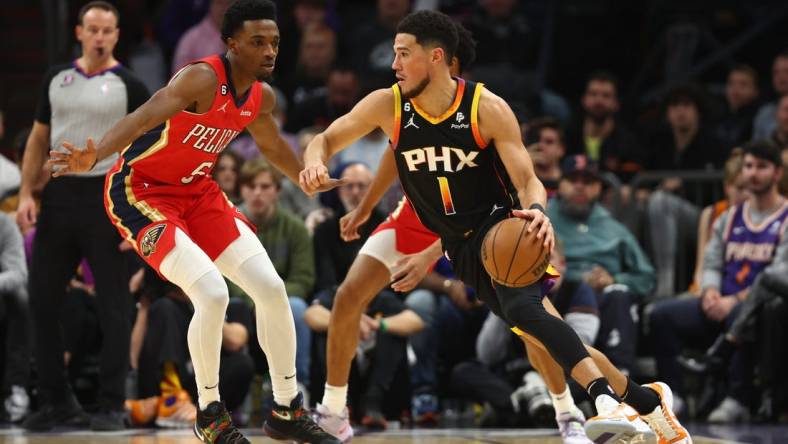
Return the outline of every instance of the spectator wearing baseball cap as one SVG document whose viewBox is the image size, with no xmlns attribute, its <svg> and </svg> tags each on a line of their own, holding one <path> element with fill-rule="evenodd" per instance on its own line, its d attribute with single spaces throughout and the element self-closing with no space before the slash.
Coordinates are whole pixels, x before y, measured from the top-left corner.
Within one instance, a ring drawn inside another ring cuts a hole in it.
<svg viewBox="0 0 788 444">
<path fill-rule="evenodd" d="M 547 211 L 558 237 L 564 244 L 566 260 L 566 281 L 583 281 L 594 289 L 599 303 L 601 325 L 595 346 L 604 352 L 618 368 L 632 370 L 636 349 L 637 325 L 630 312 L 642 297 L 651 293 L 655 283 L 654 269 L 632 233 L 620 223 L 598 202 L 602 191 L 602 180 L 599 174 L 598 165 L 583 154 L 567 156 L 561 163 L 562 174 L 557 196 L 550 201 Z"/>
</svg>

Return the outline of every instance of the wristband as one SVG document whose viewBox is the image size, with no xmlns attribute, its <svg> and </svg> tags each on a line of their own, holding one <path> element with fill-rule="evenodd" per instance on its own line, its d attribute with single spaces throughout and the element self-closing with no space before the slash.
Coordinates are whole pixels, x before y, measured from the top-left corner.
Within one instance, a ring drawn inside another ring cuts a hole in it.
<svg viewBox="0 0 788 444">
<path fill-rule="evenodd" d="M 537 203 L 533 203 L 533 204 L 529 206 L 529 210 L 533 210 L 535 209 L 540 211 L 543 213 L 545 213 L 545 209 L 544 208 L 541 204 Z"/>
<path fill-rule="evenodd" d="M 387 330 L 387 326 L 386 322 L 384 318 L 381 318 L 379 321 L 379 330 L 381 333 L 385 333 Z"/>
</svg>

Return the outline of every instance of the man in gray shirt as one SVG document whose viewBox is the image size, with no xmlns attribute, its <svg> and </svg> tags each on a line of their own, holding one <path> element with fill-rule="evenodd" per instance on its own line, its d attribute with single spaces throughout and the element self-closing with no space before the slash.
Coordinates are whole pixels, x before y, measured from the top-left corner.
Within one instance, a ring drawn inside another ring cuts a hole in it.
<svg viewBox="0 0 788 444">
<path fill-rule="evenodd" d="M 770 141 L 756 141 L 745 145 L 742 172 L 751 196 L 744 202 L 730 209 L 715 221 L 712 234 L 704 254 L 700 298 L 669 300 L 656 304 L 651 315 L 652 333 L 660 378 L 674 387 L 674 401 L 679 400 L 681 376 L 676 358 L 685 347 L 706 349 L 722 331 L 733 323 L 757 276 L 778 264 L 788 262 L 788 237 L 785 232 L 788 221 L 788 202 L 779 192 L 777 187 L 783 173 L 780 149 Z M 709 416 L 709 421 L 729 423 L 749 420 L 749 405 L 753 400 L 752 374 L 753 364 L 747 349 L 741 347 L 733 356 L 729 366 L 726 399 Z"/>
<path fill-rule="evenodd" d="M 29 407 L 29 398 L 25 388 L 29 383 L 30 364 L 29 313 L 27 299 L 27 266 L 25 259 L 23 241 L 20 231 L 11 218 L 4 213 L 0 213 L 0 331 L 4 331 L 5 346 L 0 360 L 4 362 L 4 370 L 3 393 L 7 394 L 4 404 L 6 419 L 16 423 L 27 414 Z"/>
<path fill-rule="evenodd" d="M 30 430 L 47 430 L 57 425 L 79 423 L 84 415 L 69 386 L 64 363 L 64 345 L 59 321 L 66 287 L 82 257 L 86 257 L 95 277 L 98 317 L 102 331 L 102 343 L 98 398 L 99 412 L 91 418 L 90 425 L 93 430 L 118 430 L 123 428 L 123 404 L 125 400 L 125 379 L 129 364 L 130 322 L 131 299 L 129 295 L 127 269 L 124 253 L 120 251 L 121 238 L 107 217 L 104 208 L 103 187 L 105 173 L 117 159 L 115 155 L 101 161 L 88 173 L 54 178 L 45 187 L 41 200 L 41 212 L 37 217 L 31 189 L 50 150 L 63 150 L 62 141 L 82 140 L 104 134 L 115 123 L 148 99 L 145 86 L 114 58 L 113 51 L 119 36 L 117 9 L 109 3 L 94 0 L 80 10 L 76 34 L 82 46 L 82 56 L 70 64 L 53 67 L 45 77 L 35 120 L 25 149 L 17 221 L 23 229 L 36 225 L 30 280 L 30 293 L 35 342 L 35 357 L 39 374 L 40 408 L 25 421 L 23 426 Z"/>
</svg>

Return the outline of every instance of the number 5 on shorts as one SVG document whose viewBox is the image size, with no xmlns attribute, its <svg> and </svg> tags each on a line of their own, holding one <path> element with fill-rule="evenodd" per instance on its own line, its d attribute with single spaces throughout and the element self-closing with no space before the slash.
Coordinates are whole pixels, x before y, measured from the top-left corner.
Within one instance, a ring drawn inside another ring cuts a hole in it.
<svg viewBox="0 0 788 444">
<path fill-rule="evenodd" d="M 196 176 L 204 176 L 207 174 L 205 170 L 210 171 L 210 170 L 214 162 L 203 162 L 196 168 L 194 170 L 191 175 L 181 178 L 181 182 L 184 184 L 188 184 L 192 182 Z"/>
</svg>

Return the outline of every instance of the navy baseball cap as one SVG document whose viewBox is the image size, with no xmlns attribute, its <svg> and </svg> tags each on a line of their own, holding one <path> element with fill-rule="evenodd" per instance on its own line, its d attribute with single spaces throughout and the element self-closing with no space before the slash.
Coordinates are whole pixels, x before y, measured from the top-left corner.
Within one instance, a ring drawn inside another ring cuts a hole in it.
<svg viewBox="0 0 788 444">
<path fill-rule="evenodd" d="M 562 176 L 565 177 L 582 174 L 596 179 L 600 179 L 597 163 L 589 159 L 585 154 L 568 155 L 561 161 L 561 168 Z"/>
</svg>

